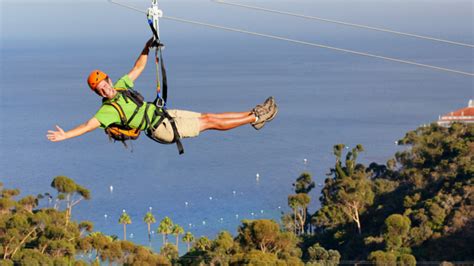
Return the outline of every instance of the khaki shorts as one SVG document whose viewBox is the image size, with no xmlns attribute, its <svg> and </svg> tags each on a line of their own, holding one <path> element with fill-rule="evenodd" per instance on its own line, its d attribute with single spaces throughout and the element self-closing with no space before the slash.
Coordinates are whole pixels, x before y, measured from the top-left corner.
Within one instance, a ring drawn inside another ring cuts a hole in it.
<svg viewBox="0 0 474 266">
<path fill-rule="evenodd" d="M 174 119 L 180 138 L 186 138 L 195 137 L 199 135 L 200 131 L 200 126 L 199 117 L 201 117 L 201 113 L 194 112 L 182 110 L 167 110 L 170 116 Z M 173 129 L 168 119 L 166 117 L 161 124 L 154 130 L 153 135 L 160 140 L 166 142 L 170 142 L 174 139 Z"/>
</svg>

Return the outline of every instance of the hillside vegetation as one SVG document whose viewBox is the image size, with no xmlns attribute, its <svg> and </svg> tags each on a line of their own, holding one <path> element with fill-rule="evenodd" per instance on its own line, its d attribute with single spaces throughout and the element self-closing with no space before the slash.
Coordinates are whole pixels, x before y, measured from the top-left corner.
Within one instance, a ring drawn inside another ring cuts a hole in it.
<svg viewBox="0 0 474 266">
<path fill-rule="evenodd" d="M 474 141 L 474 126 L 458 124 L 445 128 L 433 124 L 407 133 L 398 143 L 406 148 L 384 164 L 372 163 L 367 166 L 357 162 L 358 156 L 365 150 L 361 144 L 351 149 L 340 143 L 334 146 L 335 164 L 329 171 L 319 199 L 321 206 L 315 213 L 309 213 L 308 208 L 314 199 L 310 198 L 315 186 L 310 173 L 302 173 L 293 184 L 294 193 L 288 196 L 289 213 L 282 213 L 281 221 L 265 220 L 243 220 L 235 236 L 228 232 L 220 232 L 215 240 L 204 237 L 196 238 L 166 217 L 159 223 L 157 232 L 163 235 L 163 246 L 159 253 L 126 240 L 126 227 L 132 220 L 125 211 L 117 222 L 123 226 L 123 240 L 94 231 L 92 222 L 71 220 L 73 210 L 80 202 L 91 198 L 90 191 L 65 176 L 55 177 L 50 185 L 57 191 L 54 196 L 50 193 L 21 197 L 19 189 L 7 189 L 0 185 L 0 265 L 85 265 L 107 263 L 126 265 L 334 265 L 343 262 L 369 261 L 378 265 L 413 265 L 422 261 L 474 261 L 473 213 Z M 152 225 L 157 221 L 150 211 L 143 219 L 144 229 L 147 224 L 149 239 Z M 188 253 L 178 257 L 179 235 L 186 244 Z M 175 236 L 175 242 L 168 239 L 171 235 Z"/>
</svg>

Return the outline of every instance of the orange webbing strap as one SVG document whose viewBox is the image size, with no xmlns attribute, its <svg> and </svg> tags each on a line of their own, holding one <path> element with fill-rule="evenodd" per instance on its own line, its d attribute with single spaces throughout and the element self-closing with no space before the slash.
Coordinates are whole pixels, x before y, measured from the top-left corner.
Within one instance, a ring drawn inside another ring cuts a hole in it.
<svg viewBox="0 0 474 266">
<path fill-rule="evenodd" d="M 119 114 L 122 124 L 122 125 L 126 125 L 127 123 L 127 119 L 125 114 L 121 106 L 115 102 L 110 102 L 112 103 L 107 103 L 107 105 L 111 105 L 112 106 L 116 109 Z"/>
</svg>

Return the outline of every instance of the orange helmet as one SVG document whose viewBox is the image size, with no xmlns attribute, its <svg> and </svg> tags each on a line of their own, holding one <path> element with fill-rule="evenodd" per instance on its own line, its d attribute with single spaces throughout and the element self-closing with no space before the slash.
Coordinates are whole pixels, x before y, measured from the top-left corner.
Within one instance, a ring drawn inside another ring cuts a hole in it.
<svg viewBox="0 0 474 266">
<path fill-rule="evenodd" d="M 108 78 L 107 74 L 99 70 L 95 70 L 90 73 L 90 74 L 87 81 L 88 81 L 88 84 L 92 90 L 95 90 L 98 83 L 107 78 Z"/>
</svg>

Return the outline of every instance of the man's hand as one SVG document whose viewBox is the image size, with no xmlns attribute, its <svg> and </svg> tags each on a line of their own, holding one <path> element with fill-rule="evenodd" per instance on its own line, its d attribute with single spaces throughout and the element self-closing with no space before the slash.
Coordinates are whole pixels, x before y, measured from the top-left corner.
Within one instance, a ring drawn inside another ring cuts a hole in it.
<svg viewBox="0 0 474 266">
<path fill-rule="evenodd" d="M 93 130 L 94 130 L 100 126 L 100 122 L 94 117 L 82 124 L 73 129 L 66 132 L 63 129 L 56 125 L 56 130 L 49 130 L 47 136 L 48 140 L 55 142 L 63 141 L 64 140 L 82 135 Z"/>
<path fill-rule="evenodd" d="M 154 45 L 154 37 L 151 37 L 147 42 L 146 41 L 145 48 L 149 48 L 152 47 L 153 43 Z"/>
<path fill-rule="evenodd" d="M 50 141 L 55 142 L 61 141 L 66 139 L 66 134 L 63 129 L 56 125 L 56 131 L 50 130 L 48 130 L 48 132 L 47 137 Z"/>
</svg>

